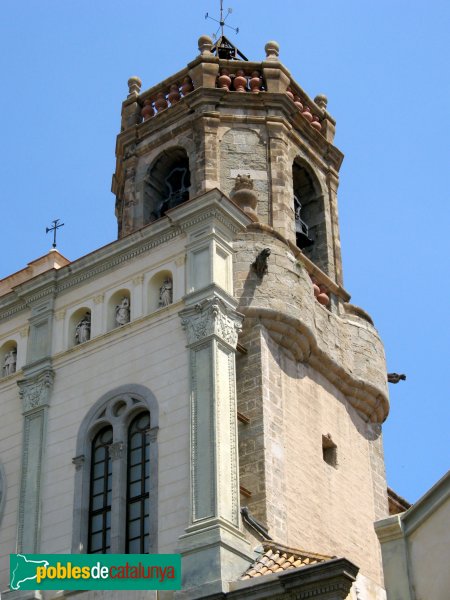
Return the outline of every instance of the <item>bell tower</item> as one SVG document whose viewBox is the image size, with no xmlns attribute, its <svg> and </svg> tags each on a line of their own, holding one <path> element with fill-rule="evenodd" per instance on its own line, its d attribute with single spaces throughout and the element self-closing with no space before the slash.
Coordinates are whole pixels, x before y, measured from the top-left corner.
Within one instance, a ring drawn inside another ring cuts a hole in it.
<svg viewBox="0 0 450 600">
<path fill-rule="evenodd" d="M 320 94 L 310 98 L 280 60 L 278 43 L 267 42 L 263 61 L 250 61 L 223 36 L 215 45 L 208 36 L 199 38 L 199 55 L 185 68 L 143 92 L 139 77 L 129 79 L 129 93 L 122 106 L 121 131 L 117 139 L 117 162 L 111 190 L 115 193 L 119 240 L 168 217 L 176 228 L 178 212 L 215 193 L 219 203 L 231 198 L 244 226 L 236 230 L 230 242 L 221 240 L 221 219 L 215 224 L 213 249 L 206 263 L 197 251 L 194 237 L 187 240 L 188 273 L 220 272 L 223 256 L 233 257 L 229 281 L 220 274 L 203 288 L 186 286 L 184 321 L 193 318 L 195 310 L 224 315 L 226 326 L 239 333 L 236 358 L 209 364 L 216 381 L 209 393 L 208 416 L 219 414 L 218 390 L 227 372 L 227 385 L 236 390 L 237 406 L 230 395 L 232 423 L 225 434 L 216 422 L 214 450 L 217 461 L 210 468 L 215 497 L 214 522 L 194 517 L 179 547 L 188 566 L 218 550 L 204 582 L 236 579 L 262 535 L 238 515 L 241 506 L 271 539 L 289 548 L 300 548 L 326 556 L 343 556 L 360 568 L 359 589 L 366 589 L 365 598 L 383 598 L 381 558 L 372 522 L 388 515 L 381 428 L 389 410 L 384 348 L 369 314 L 351 303 L 343 282 L 337 199 L 342 152 L 333 144 L 336 122 L 327 110 L 327 98 Z M 192 355 L 190 378 L 193 397 L 205 362 L 192 338 L 192 319 L 186 327 Z M 230 491 L 233 479 L 224 479 L 222 469 L 229 460 L 240 486 L 240 506 Z M 222 455 L 238 427 L 238 448 L 224 459 Z M 197 470 L 194 451 L 190 458 L 194 509 Z M 199 572 L 186 583 L 188 590 L 203 580 Z M 196 432 L 198 414 L 191 405 L 192 432 Z M 207 453 L 212 439 L 201 438 Z M 214 329 L 210 343 L 221 344 Z"/>
</svg>

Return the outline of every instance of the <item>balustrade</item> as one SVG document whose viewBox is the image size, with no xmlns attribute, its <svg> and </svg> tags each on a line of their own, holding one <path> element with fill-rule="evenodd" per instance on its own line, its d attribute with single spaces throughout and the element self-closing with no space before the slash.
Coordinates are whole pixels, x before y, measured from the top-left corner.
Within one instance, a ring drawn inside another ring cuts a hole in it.
<svg viewBox="0 0 450 600">
<path fill-rule="evenodd" d="M 193 91 L 194 87 L 191 79 L 188 75 L 181 79 L 173 82 L 161 88 L 150 90 L 141 96 L 140 103 L 142 107 L 140 114 L 144 122 L 180 102 L 180 100 Z"/>
</svg>

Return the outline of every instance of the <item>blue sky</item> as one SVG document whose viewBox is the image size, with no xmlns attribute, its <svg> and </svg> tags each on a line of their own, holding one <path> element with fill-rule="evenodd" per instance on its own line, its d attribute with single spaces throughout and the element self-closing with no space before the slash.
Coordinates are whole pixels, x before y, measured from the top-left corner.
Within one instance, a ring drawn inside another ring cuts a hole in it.
<svg viewBox="0 0 450 600">
<path fill-rule="evenodd" d="M 386 346 L 388 370 L 407 373 L 407 381 L 391 387 L 391 412 L 383 429 L 388 485 L 413 502 L 449 469 L 450 423 L 449 394 L 449 251 L 450 90 L 449 61 L 450 3 L 440 0 L 427 3 L 402 0 L 324 0 L 320 2 L 232 0 L 231 24 L 240 26 L 240 35 L 228 34 L 251 60 L 263 59 L 265 43 L 272 38 L 280 42 L 280 58 L 311 97 L 324 92 L 329 98 L 328 110 L 337 120 L 336 144 L 345 155 L 338 194 L 345 283 L 354 303 L 370 312 Z M 113 196 L 110 191 L 114 162 L 115 137 L 119 131 L 121 101 L 126 97 L 128 76 L 140 75 L 144 90 L 180 69 L 197 55 L 197 36 L 215 31 L 213 22 L 204 20 L 205 11 L 218 15 L 219 0 L 152 2 L 145 0 L 26 0 L 1 0 L 0 41 L 2 140 L 0 147 L 1 202 L 0 277 L 8 275 L 50 250 L 51 240 L 44 230 L 58 217 L 66 224 L 59 234 L 58 248 L 71 261 L 117 238 Z"/>
</svg>

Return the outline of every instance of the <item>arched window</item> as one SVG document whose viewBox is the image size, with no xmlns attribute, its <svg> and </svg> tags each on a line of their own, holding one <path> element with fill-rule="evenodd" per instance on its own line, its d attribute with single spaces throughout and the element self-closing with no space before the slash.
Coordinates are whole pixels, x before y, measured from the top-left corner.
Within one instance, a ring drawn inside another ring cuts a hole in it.
<svg viewBox="0 0 450 600">
<path fill-rule="evenodd" d="M 133 419 L 128 430 L 128 458 L 127 465 L 128 469 L 127 496 L 127 516 L 126 553 L 148 553 L 149 543 L 149 500 L 150 478 L 150 444 L 147 436 L 150 425 L 149 413 L 142 413 Z"/>
<path fill-rule="evenodd" d="M 76 467 L 75 480 L 73 540 L 72 552 L 103 553 L 148 553 L 157 551 L 157 451 L 158 405 L 153 395 L 144 386 L 133 385 L 122 387 L 106 395 L 93 406 L 81 424 L 77 442 L 77 455 L 73 460 Z"/>
<path fill-rule="evenodd" d="M 109 449 L 113 441 L 113 431 L 111 426 L 107 426 L 100 430 L 92 441 L 91 460 L 91 474 L 89 516 L 89 534 L 88 553 L 108 553 L 110 549 L 111 517 L 112 477 L 112 462 Z"/>
<path fill-rule="evenodd" d="M 298 158 L 294 161 L 292 170 L 293 178 L 293 204 L 295 220 L 296 245 L 304 251 L 302 252 L 323 270 L 327 271 L 327 252 L 325 215 L 323 199 L 319 183 L 312 169 L 303 161 Z"/>
<path fill-rule="evenodd" d="M 191 182 L 188 156 L 186 152 L 183 148 L 177 147 L 162 152 L 149 169 L 144 180 L 145 185 L 144 190 L 145 201 L 144 202 L 144 222 L 148 223 L 158 219 L 164 215 L 166 211 L 175 207 L 189 199 L 189 193 Z"/>
</svg>

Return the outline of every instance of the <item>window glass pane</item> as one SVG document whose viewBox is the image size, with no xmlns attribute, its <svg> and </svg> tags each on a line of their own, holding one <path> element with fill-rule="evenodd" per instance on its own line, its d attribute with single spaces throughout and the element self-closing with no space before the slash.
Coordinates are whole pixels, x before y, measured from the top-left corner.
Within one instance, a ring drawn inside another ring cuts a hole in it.
<svg viewBox="0 0 450 600">
<path fill-rule="evenodd" d="M 104 461 L 102 461 L 98 463 L 97 462 L 94 466 L 93 473 L 93 478 L 98 479 L 96 478 L 102 477 L 104 476 L 104 472 L 105 468 Z"/>
<path fill-rule="evenodd" d="M 91 536 L 91 541 L 92 551 L 94 552 L 102 548 L 103 536 L 103 532 L 98 532 L 100 533 L 96 533 Z"/>
<path fill-rule="evenodd" d="M 101 478 L 93 480 L 92 490 L 92 494 L 95 495 L 102 494 L 104 490 L 104 482 L 105 484 L 104 478 Z"/>
<path fill-rule="evenodd" d="M 129 489 L 129 497 L 132 498 L 141 494 L 142 481 L 139 481 L 134 483 L 130 484 Z"/>
<path fill-rule="evenodd" d="M 132 520 L 137 519 L 135 518 L 140 518 L 141 510 L 141 503 L 139 502 L 135 502 L 130 504 L 129 509 L 129 519 Z"/>
<path fill-rule="evenodd" d="M 141 479 L 142 466 L 141 465 L 137 465 L 132 467 L 129 469 L 129 478 L 130 482 L 140 481 Z"/>
<path fill-rule="evenodd" d="M 142 450 L 143 449 L 139 448 L 131 451 L 129 457 L 129 466 L 140 464 L 140 463 L 142 459 Z"/>
<path fill-rule="evenodd" d="M 94 455 L 94 460 L 96 464 L 102 464 L 105 459 L 106 453 L 106 448 L 102 446 L 96 448 Z"/>
<path fill-rule="evenodd" d="M 129 537 L 132 539 L 138 537 L 140 537 L 141 531 L 141 522 L 140 518 L 135 520 L 129 522 Z"/>
<path fill-rule="evenodd" d="M 92 533 L 102 532 L 103 528 L 103 516 L 104 515 L 101 514 L 93 516 L 92 521 L 91 527 Z"/>
<path fill-rule="evenodd" d="M 129 541 L 129 545 L 128 552 L 131 553 L 140 553 L 140 539 L 134 539 L 136 540 L 131 540 Z"/>
<path fill-rule="evenodd" d="M 92 498 L 91 509 L 92 511 L 96 511 L 100 509 L 104 506 L 104 496 L 105 495 L 102 494 L 95 496 Z"/>
<path fill-rule="evenodd" d="M 141 437 L 142 437 L 140 433 L 135 433 L 131 435 L 130 444 L 130 448 L 132 449 L 136 449 L 141 447 L 142 445 L 142 441 Z"/>
</svg>

